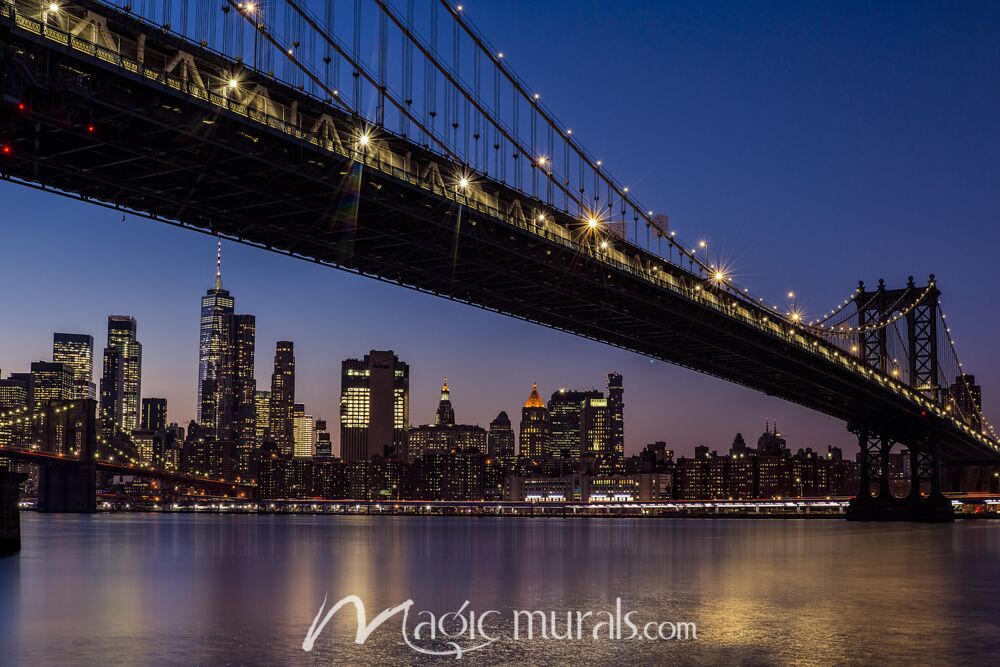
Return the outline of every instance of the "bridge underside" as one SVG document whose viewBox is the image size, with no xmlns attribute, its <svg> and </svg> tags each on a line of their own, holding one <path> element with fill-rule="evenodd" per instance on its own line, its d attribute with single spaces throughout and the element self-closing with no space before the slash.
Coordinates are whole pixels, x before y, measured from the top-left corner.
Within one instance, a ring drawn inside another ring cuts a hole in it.
<svg viewBox="0 0 1000 667">
<path fill-rule="evenodd" d="M 909 401 L 843 368 L 745 323 L 600 262 L 576 249 L 466 208 L 411 185 L 172 90 L 126 74 L 64 47 L 10 32 L 1 35 L 0 72 L 5 102 L 0 109 L 0 140 L 12 147 L 11 154 L 0 156 L 0 172 L 6 179 L 49 189 L 247 242 L 547 325 L 738 383 L 850 422 L 876 425 L 903 443 L 928 423 Z M 947 424 L 941 434 L 943 456 L 951 462 L 991 461 L 997 455 Z"/>
</svg>

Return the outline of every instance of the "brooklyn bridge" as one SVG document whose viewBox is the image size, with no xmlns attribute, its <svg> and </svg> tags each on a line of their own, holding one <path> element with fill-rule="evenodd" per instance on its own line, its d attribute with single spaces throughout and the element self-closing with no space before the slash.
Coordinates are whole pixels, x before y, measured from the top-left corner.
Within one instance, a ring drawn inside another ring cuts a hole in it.
<svg viewBox="0 0 1000 667">
<path fill-rule="evenodd" d="M 839 419 L 859 438 L 861 483 L 848 518 L 949 520 L 953 510 L 940 491 L 940 466 L 1000 464 L 1000 442 L 966 386 L 935 276 L 856 285 L 845 300 L 817 319 L 766 301 L 709 260 L 701 244 L 684 241 L 596 160 L 464 16 L 460 5 L 433 1 L 429 17 L 382 0 L 343 3 L 269 2 L 44 2 L 0 0 L 0 175 L 9 182 L 278 252 L 547 326 L 736 383 Z M 93 467 L 111 465 L 92 442 L 72 452 L 17 452 L 15 458 L 37 462 L 72 495 L 92 495 Z M 908 498 L 895 500 L 889 492 L 888 459 L 894 445 L 909 450 L 913 484 Z M 251 491 L 230 480 L 208 480 L 235 493 Z"/>
</svg>

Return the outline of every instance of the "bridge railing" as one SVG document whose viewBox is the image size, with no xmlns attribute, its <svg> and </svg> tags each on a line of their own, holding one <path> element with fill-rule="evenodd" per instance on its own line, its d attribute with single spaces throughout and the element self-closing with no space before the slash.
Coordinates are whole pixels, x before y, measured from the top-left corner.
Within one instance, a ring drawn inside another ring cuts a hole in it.
<svg viewBox="0 0 1000 667">
<path fill-rule="evenodd" d="M 22 14 L 12 0 L 0 0 L 0 16 L 14 17 L 16 27 L 45 38 L 196 99 L 333 154 L 364 165 L 380 173 L 577 252 L 583 252 L 595 260 L 716 311 L 878 384 L 953 425 L 959 431 L 1000 452 L 1000 445 L 948 412 L 943 406 L 887 374 L 866 365 L 824 339 L 801 328 L 775 310 L 747 298 L 729 285 L 714 283 L 619 237 L 608 243 L 593 242 L 568 226 L 572 218 L 542 201 L 521 193 L 531 216 L 517 215 L 500 207 L 493 196 L 471 183 L 469 187 L 449 186 L 428 174 L 421 176 L 417 167 L 389 149 L 387 139 L 406 140 L 386 132 L 386 138 L 375 138 L 364 145 L 325 138 L 320 131 L 304 131 L 302 124 L 288 120 L 298 118 L 299 110 L 274 99 L 242 101 L 218 90 L 227 91 L 228 83 L 206 72 L 202 78 L 216 79 L 214 88 L 170 73 L 164 68 L 155 68 L 122 53 L 120 39 L 115 50 L 96 41 L 96 30 L 84 30 L 90 23 L 63 10 L 60 22 L 52 26 L 45 17 Z M 191 52 L 208 51 L 221 60 L 227 57 L 207 47 L 191 43 Z M 328 103 L 304 91 L 295 91 L 323 109 Z M 442 164 L 448 164 L 447 157 L 423 146 L 422 151 L 439 157 Z M 240 64 L 241 69 L 254 72 L 261 80 L 275 78 Z M 541 225 L 534 211 L 543 211 Z"/>
</svg>

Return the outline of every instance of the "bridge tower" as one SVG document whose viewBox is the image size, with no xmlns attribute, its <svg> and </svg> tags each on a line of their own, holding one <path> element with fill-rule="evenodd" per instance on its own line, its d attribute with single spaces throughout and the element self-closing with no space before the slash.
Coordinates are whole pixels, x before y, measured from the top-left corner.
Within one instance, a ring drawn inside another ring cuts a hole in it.
<svg viewBox="0 0 1000 667">
<path fill-rule="evenodd" d="M 41 452 L 57 455 L 60 459 L 40 464 L 38 499 L 38 510 L 45 512 L 96 512 L 96 401 L 92 399 L 77 400 L 52 400 L 43 402 L 38 421 L 39 447 Z"/>
<path fill-rule="evenodd" d="M 940 424 L 929 418 L 927 427 L 918 432 L 892 433 L 880 424 L 849 424 L 849 430 L 859 438 L 859 495 L 852 500 L 847 517 L 852 520 L 902 520 L 947 521 L 954 519 L 953 509 L 940 490 Z M 889 335 L 891 326 L 897 319 L 905 319 L 906 380 L 910 386 L 935 402 L 942 401 L 938 375 L 937 322 L 940 293 L 931 274 L 927 286 L 918 287 L 910 276 L 905 288 L 887 289 L 883 280 L 870 292 L 861 281 L 854 299 L 857 309 L 857 349 L 862 362 L 884 374 L 899 376 L 902 371 L 890 354 Z M 889 465 L 891 448 L 898 443 L 907 447 L 911 466 L 911 488 L 908 496 L 900 501 L 894 498 L 890 490 Z"/>
</svg>

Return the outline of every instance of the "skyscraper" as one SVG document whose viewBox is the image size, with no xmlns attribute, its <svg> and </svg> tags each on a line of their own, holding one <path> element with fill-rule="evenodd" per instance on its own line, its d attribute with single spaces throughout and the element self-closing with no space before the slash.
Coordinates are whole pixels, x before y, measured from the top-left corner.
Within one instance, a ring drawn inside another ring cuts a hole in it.
<svg viewBox="0 0 1000 667">
<path fill-rule="evenodd" d="M 137 331 L 136 320 L 130 316 L 111 315 L 108 319 L 108 340 L 107 349 L 120 353 L 120 359 L 116 360 L 112 358 L 112 368 L 108 368 L 109 354 L 105 352 L 105 360 L 104 379 L 117 382 L 114 391 L 121 402 L 121 416 L 117 426 L 120 431 L 130 433 L 138 427 L 140 402 L 142 345 L 137 341 Z M 118 379 L 117 372 L 113 367 L 116 361 L 120 364 L 121 379 Z"/>
<path fill-rule="evenodd" d="M 96 398 L 96 390 L 93 380 L 93 337 L 85 334 L 55 333 L 53 337 L 53 362 L 66 364 L 72 369 L 75 387 L 72 399 Z"/>
<path fill-rule="evenodd" d="M 265 438 L 270 436 L 270 399 L 271 395 L 270 391 L 255 391 L 255 446 L 260 447 Z"/>
<path fill-rule="evenodd" d="M 981 404 L 981 387 L 975 383 L 975 375 L 963 374 L 956 377 L 955 381 L 947 390 L 945 394 L 945 405 L 960 418 L 964 420 L 975 430 L 981 432 L 983 427 Z"/>
<path fill-rule="evenodd" d="M 487 454 L 492 457 L 496 457 L 509 464 L 515 459 L 515 438 L 510 419 L 505 411 L 501 411 L 489 426 L 487 444 Z"/>
<path fill-rule="evenodd" d="M 217 264 L 214 287 L 208 290 L 201 300 L 197 421 L 208 437 L 234 443 L 236 472 L 248 473 L 250 464 L 250 455 L 256 441 L 256 382 L 254 376 L 255 342 L 256 323 L 253 315 L 234 313 L 235 300 L 229 292 L 223 288 L 221 272 L 221 240 L 218 245 Z"/>
<path fill-rule="evenodd" d="M 613 456 L 618 459 L 624 459 L 624 423 L 623 412 L 624 408 L 623 391 L 623 377 L 617 373 L 609 373 L 607 377 L 610 441 L 610 445 Z"/>
<path fill-rule="evenodd" d="M 103 352 L 103 370 L 100 382 L 100 423 L 102 432 L 105 437 L 110 437 L 121 430 L 124 406 L 123 402 L 124 384 L 124 366 L 122 352 L 117 349 L 106 347 Z"/>
<path fill-rule="evenodd" d="M 294 433 L 294 441 L 293 456 L 297 458 L 312 458 L 314 455 L 314 438 L 315 428 L 313 417 L 305 413 L 305 405 L 296 403 L 293 407 Z"/>
<path fill-rule="evenodd" d="M 601 397 L 588 397 L 583 402 L 580 417 L 580 435 L 583 446 L 582 454 L 589 454 L 594 455 L 600 460 L 606 460 L 615 457 L 612 445 L 612 425 L 611 412 L 608 399 Z"/>
<path fill-rule="evenodd" d="M 294 452 L 294 422 L 295 372 L 294 346 L 291 341 L 277 341 L 271 389 L 269 413 L 270 432 L 281 453 L 289 457 Z"/>
<path fill-rule="evenodd" d="M 231 316 L 230 338 L 231 339 L 226 372 L 231 378 L 227 401 L 229 405 L 224 413 L 229 416 L 229 422 L 223 425 L 232 434 L 228 436 L 236 441 L 236 470 L 243 474 L 249 472 L 251 452 L 256 442 L 256 381 L 254 376 L 256 323 L 254 315 L 240 314 Z"/>
<path fill-rule="evenodd" d="M 548 403 L 548 412 L 551 429 L 551 433 L 545 455 L 549 458 L 578 459 L 584 450 L 581 438 L 580 418 L 584 402 L 587 398 L 602 398 L 603 394 L 598 390 L 582 391 L 567 390 L 563 388 L 553 393 Z"/>
<path fill-rule="evenodd" d="M 142 398 L 141 423 L 141 429 L 154 432 L 159 431 L 165 431 L 167 424 L 167 399 L 163 398 Z"/>
<path fill-rule="evenodd" d="M 439 403 L 436 413 L 435 422 L 436 425 L 455 425 L 455 414 L 450 399 L 450 393 L 447 378 L 445 378 L 442 385 Z"/>
<path fill-rule="evenodd" d="M 198 379 L 197 388 L 196 419 L 201 426 L 211 432 L 219 429 L 226 385 L 223 375 L 227 357 L 230 353 L 232 323 L 231 318 L 234 312 L 234 298 L 222 287 L 221 266 L 221 242 L 219 240 L 217 266 L 214 287 L 208 290 L 201 300 Z"/>
<path fill-rule="evenodd" d="M 541 399 L 538 391 L 537 384 L 533 384 L 533 389 L 523 407 L 520 425 L 519 455 L 535 458 L 543 458 L 548 447 L 551 430 L 548 411 Z"/>
<path fill-rule="evenodd" d="M 397 358 L 392 351 L 372 351 L 362 359 L 347 359 L 342 364 L 341 419 L 341 457 L 346 461 L 368 460 L 373 456 L 388 456 L 401 461 L 407 461 L 407 427 L 409 423 L 409 366 Z"/>
<path fill-rule="evenodd" d="M 41 402 L 49 400 L 73 400 L 76 389 L 73 370 L 68 364 L 40 361 L 32 363 L 30 367 L 32 379 L 33 394 L 36 411 L 41 409 Z"/>
</svg>

